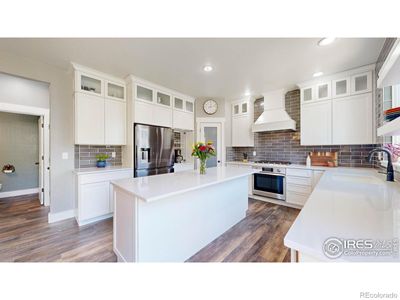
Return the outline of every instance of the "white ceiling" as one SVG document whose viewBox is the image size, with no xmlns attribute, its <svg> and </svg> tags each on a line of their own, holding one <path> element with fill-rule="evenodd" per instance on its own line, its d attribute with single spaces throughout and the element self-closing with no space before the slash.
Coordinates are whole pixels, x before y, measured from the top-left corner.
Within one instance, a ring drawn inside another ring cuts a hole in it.
<svg viewBox="0 0 400 300">
<path fill-rule="evenodd" d="M 228 39 L 220 38 L 195 39 L 191 38 L 156 38 L 140 39 L 136 38 L 72 39 L 60 38 L 58 39 L 0 39 L 0 51 L 8 51 L 67 69 L 70 61 L 84 65 L 121 77 L 131 74 L 196 97 L 224 97 L 230 99 L 242 96 L 247 90 L 256 96 L 268 90 L 283 88 L 294 88 L 296 83 L 311 79 L 313 73 L 320 71 L 329 74 L 376 62 L 378 56 L 384 42 L 384 38 L 339 38 L 331 45 L 324 47 L 317 46 L 318 38 L 265 38 L 261 39 L 243 38 Z M 215 69 L 209 73 L 204 72 L 202 67 L 210 63 Z"/>
</svg>

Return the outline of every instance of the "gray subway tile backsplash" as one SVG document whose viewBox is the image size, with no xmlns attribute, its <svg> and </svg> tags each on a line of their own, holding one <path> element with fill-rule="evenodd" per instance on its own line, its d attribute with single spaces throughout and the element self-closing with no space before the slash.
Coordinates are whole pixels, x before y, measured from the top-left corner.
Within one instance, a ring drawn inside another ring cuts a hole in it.
<svg viewBox="0 0 400 300">
<path fill-rule="evenodd" d="M 108 154 L 111 157 L 107 161 L 107 166 L 118 166 L 122 165 L 122 146 L 105 146 L 83 145 L 75 145 L 75 168 L 89 168 L 96 167 L 96 155 L 100 153 Z M 112 159 L 112 152 L 116 152 L 116 157 Z"/>
<path fill-rule="evenodd" d="M 373 165 L 366 161 L 365 158 L 370 150 L 378 146 L 374 144 L 368 145 L 356 145 L 302 146 L 300 144 L 300 90 L 294 90 L 286 93 L 286 109 L 288 113 L 296 122 L 296 132 L 285 131 L 265 132 L 255 133 L 255 147 L 227 147 L 227 161 L 239 160 L 243 160 L 243 153 L 246 153 L 250 161 L 261 160 L 278 160 L 289 161 L 296 164 L 305 164 L 307 155 L 310 151 L 335 151 L 339 152 L 338 158 L 340 166 L 360 167 L 372 167 Z M 259 99 L 255 101 L 254 119 L 256 120 L 263 111 L 263 99 Z M 256 151 L 256 155 L 254 158 L 251 152 Z"/>
</svg>

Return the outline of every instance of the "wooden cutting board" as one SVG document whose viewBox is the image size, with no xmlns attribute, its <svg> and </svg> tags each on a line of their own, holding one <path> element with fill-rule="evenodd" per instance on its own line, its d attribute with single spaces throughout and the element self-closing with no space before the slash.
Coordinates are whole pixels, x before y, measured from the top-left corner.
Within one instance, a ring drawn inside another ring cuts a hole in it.
<svg viewBox="0 0 400 300">
<path fill-rule="evenodd" d="M 311 164 L 313 166 L 318 166 L 337 167 L 338 165 L 338 152 L 310 152 Z"/>
</svg>

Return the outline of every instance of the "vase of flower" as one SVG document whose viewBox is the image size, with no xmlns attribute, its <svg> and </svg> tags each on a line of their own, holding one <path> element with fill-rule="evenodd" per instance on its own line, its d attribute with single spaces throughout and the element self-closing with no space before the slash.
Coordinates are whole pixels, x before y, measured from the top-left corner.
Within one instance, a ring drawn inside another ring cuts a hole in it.
<svg viewBox="0 0 400 300">
<path fill-rule="evenodd" d="M 192 156 L 198 158 L 200 162 L 200 165 L 199 170 L 201 175 L 207 174 L 206 173 L 206 162 L 208 158 L 216 155 L 216 152 L 214 146 L 213 148 L 212 142 L 205 143 L 203 142 L 198 142 L 194 144 L 192 151 Z"/>
</svg>

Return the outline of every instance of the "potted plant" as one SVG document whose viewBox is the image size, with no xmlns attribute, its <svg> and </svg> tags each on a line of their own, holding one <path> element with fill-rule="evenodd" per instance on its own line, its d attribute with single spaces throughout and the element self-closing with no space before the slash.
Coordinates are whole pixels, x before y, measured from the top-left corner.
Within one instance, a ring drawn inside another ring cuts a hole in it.
<svg viewBox="0 0 400 300">
<path fill-rule="evenodd" d="M 196 142 L 193 147 L 192 154 L 190 154 L 194 157 L 197 157 L 200 161 L 200 174 L 206 174 L 206 162 L 208 158 L 216 155 L 216 153 L 215 149 L 212 144 L 212 142 L 205 143 L 203 142 Z"/>
<path fill-rule="evenodd" d="M 106 167 L 106 161 L 109 157 L 109 155 L 108 154 L 104 154 L 100 153 L 101 154 L 97 154 L 96 157 L 97 161 L 96 165 L 98 168 L 102 168 Z"/>
</svg>

